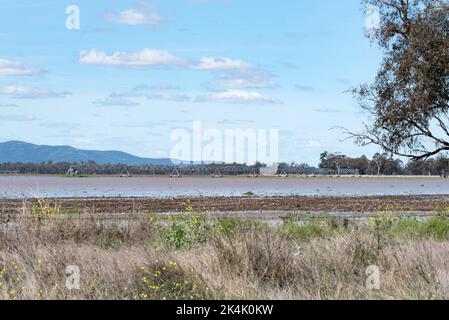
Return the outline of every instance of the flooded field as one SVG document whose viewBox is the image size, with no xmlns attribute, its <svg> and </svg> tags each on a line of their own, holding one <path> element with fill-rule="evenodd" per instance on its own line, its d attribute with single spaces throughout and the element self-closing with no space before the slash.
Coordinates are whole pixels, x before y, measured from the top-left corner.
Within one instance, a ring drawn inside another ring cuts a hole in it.
<svg viewBox="0 0 449 320">
<path fill-rule="evenodd" d="M 258 178 L 236 177 L 231 178 L 189 177 L 171 179 L 167 177 L 135 177 L 129 178 L 109 177 L 68 178 L 56 176 L 0 176 L 0 198 L 61 197 L 160 197 L 183 196 L 241 196 L 249 192 L 256 195 L 267 196 L 303 195 L 330 196 L 363 196 L 386 195 L 416 195 L 449 194 L 449 179 L 442 179 L 430 177 L 426 178 L 326 178 Z"/>
</svg>

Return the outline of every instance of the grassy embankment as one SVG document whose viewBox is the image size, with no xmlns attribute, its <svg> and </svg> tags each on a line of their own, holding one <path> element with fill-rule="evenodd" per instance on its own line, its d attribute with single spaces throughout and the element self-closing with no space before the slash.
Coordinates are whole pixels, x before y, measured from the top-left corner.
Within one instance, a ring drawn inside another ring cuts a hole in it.
<svg viewBox="0 0 449 320">
<path fill-rule="evenodd" d="M 14 217 L 0 217 L 10 221 L 0 225 L 0 299 L 362 299 L 449 299 L 449 221 L 445 212 L 427 221 L 413 219 L 399 220 L 390 212 L 371 219 L 365 224 L 342 223 L 330 218 L 321 218 L 302 222 L 288 221 L 276 226 L 227 218 L 212 223 L 193 211 L 190 215 L 173 217 L 167 222 L 161 222 L 149 214 L 145 220 L 114 222 L 101 220 L 98 216 L 80 212 L 62 212 L 57 207 L 40 200 L 30 211 L 26 210 Z M 70 265 L 78 265 L 81 271 L 81 286 L 79 290 L 67 290 L 65 268 Z M 380 269 L 380 290 L 368 290 L 365 285 L 366 267 L 376 264 Z"/>
</svg>

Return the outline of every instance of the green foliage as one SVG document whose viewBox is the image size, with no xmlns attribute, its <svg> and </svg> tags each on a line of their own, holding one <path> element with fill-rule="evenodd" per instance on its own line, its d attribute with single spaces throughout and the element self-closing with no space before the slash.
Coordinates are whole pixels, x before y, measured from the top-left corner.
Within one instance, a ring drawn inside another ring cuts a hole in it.
<svg viewBox="0 0 449 320">
<path fill-rule="evenodd" d="M 413 239 L 422 238 L 427 238 L 439 240 L 447 240 L 449 237 L 449 221 L 446 217 L 442 216 L 438 216 L 430 219 L 426 221 L 419 221 L 416 219 L 407 219 L 399 221 L 392 229 L 392 233 L 398 236 L 408 237 Z"/>
<path fill-rule="evenodd" d="M 447 240 L 449 236 L 449 221 L 447 218 L 443 217 L 436 217 L 429 220 L 425 223 L 423 224 L 422 229 L 422 234 L 428 237 L 435 238 L 433 239 L 443 240 L 443 239 Z"/>
<path fill-rule="evenodd" d="M 368 221 L 368 227 L 374 231 L 385 232 L 391 229 L 396 222 L 397 224 L 398 218 L 398 217 L 391 213 L 387 212 L 387 213 L 380 214 L 370 218 Z"/>
<path fill-rule="evenodd" d="M 236 233 L 241 222 L 234 218 L 221 218 L 223 219 L 218 219 L 214 224 L 214 229 L 223 234 L 229 236 L 234 236 Z"/>
<path fill-rule="evenodd" d="M 200 243 L 203 243 L 207 240 L 210 233 L 210 226 L 203 216 L 191 212 L 190 214 L 171 217 L 168 227 L 163 237 L 163 239 L 168 246 L 176 250 L 184 248 L 188 248 Z"/>
<path fill-rule="evenodd" d="M 55 215 L 60 213 L 59 208 L 57 204 L 52 205 L 50 202 L 44 199 L 38 199 L 37 202 L 32 204 L 31 212 L 32 216 L 38 217 L 40 218 Z"/>
<path fill-rule="evenodd" d="M 411 218 L 407 219 L 399 220 L 397 224 L 393 226 L 392 230 L 392 234 L 398 236 L 406 236 L 411 238 L 415 238 L 420 237 L 420 230 L 423 223 L 423 222 L 419 221 L 415 218 Z"/>
<path fill-rule="evenodd" d="M 303 240 L 322 237 L 329 237 L 334 235 L 340 231 L 340 227 L 335 223 L 333 219 L 323 218 L 315 218 L 302 224 L 301 224 L 294 220 L 288 220 L 284 221 L 282 225 L 279 226 L 278 230 L 280 234 L 288 238 Z"/>
</svg>

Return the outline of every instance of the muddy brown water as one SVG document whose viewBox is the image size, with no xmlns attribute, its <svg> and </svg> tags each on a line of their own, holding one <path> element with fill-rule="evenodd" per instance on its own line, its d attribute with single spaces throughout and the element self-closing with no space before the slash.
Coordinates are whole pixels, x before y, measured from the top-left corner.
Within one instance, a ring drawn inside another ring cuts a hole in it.
<svg viewBox="0 0 449 320">
<path fill-rule="evenodd" d="M 442 179 L 430 177 L 408 178 L 323 178 L 255 178 L 239 177 L 215 179 L 207 177 L 188 177 L 172 179 L 168 177 L 135 177 L 129 178 L 109 177 L 68 178 L 56 176 L 0 176 L 0 198 L 49 197 L 55 198 L 72 197 L 162 197 L 185 196 L 241 196 L 248 192 L 261 196 L 292 195 L 317 196 L 362 196 L 385 195 L 416 195 L 449 194 L 449 179 Z"/>
</svg>

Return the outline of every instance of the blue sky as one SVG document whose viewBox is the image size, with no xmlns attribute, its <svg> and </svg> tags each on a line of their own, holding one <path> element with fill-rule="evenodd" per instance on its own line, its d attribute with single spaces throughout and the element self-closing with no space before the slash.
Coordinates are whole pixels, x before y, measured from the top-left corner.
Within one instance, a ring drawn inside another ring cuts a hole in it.
<svg viewBox="0 0 449 320">
<path fill-rule="evenodd" d="M 202 121 L 203 127 L 223 130 L 227 128 L 280 128 L 280 160 L 316 164 L 322 151 L 338 151 L 351 155 L 371 155 L 378 150 L 374 147 L 360 148 L 350 141 L 340 142 L 345 137 L 340 130 L 330 130 L 337 125 L 355 130 L 360 129 L 363 118 L 350 94 L 344 92 L 355 85 L 372 80 L 380 61 L 380 51 L 364 37 L 366 18 L 359 0 L 276 1 L 260 0 L 171 0 L 146 2 L 132 1 L 106 1 L 0 0 L 0 141 L 21 140 L 37 144 L 70 145 L 80 148 L 105 150 L 116 149 L 147 157 L 167 157 L 173 144 L 169 139 L 171 131 L 177 128 L 190 128 L 193 121 Z M 66 29 L 66 7 L 73 4 L 80 8 L 80 30 Z"/>
</svg>

